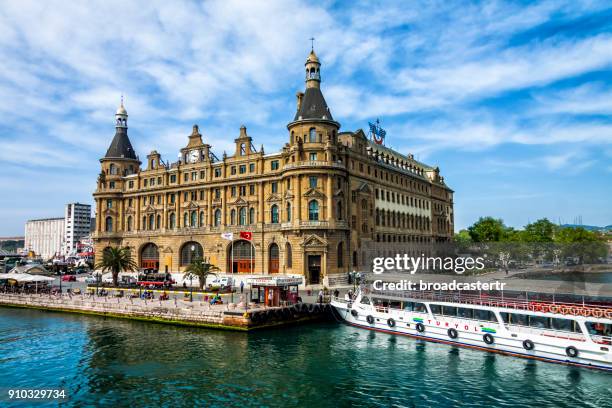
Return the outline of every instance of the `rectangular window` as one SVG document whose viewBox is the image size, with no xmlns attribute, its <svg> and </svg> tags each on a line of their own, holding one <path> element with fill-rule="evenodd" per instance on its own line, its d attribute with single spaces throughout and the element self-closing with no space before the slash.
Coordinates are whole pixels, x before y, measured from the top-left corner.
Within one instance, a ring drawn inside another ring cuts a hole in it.
<svg viewBox="0 0 612 408">
<path fill-rule="evenodd" d="M 221 169 L 219 168 L 215 168 L 214 171 L 214 175 L 217 179 L 217 177 L 221 177 Z"/>
<path fill-rule="evenodd" d="M 191 175 L 191 180 L 193 181 L 197 180 L 197 172 L 192 172 Z"/>
<path fill-rule="evenodd" d="M 246 172 L 246 165 L 240 165 L 239 169 L 239 173 L 241 174 L 245 174 Z"/>
<path fill-rule="evenodd" d="M 107 200 L 107 208 L 110 209 L 112 208 L 112 200 L 108 199 L 110 200 Z"/>
<path fill-rule="evenodd" d="M 242 185 L 244 186 L 240 186 L 240 196 L 246 196 L 246 186 Z"/>
<path fill-rule="evenodd" d="M 276 182 L 272 182 L 271 185 L 271 192 L 273 193 L 277 193 L 278 191 L 278 183 Z"/>
<path fill-rule="evenodd" d="M 309 184 L 310 188 L 314 189 L 317 188 L 318 180 L 316 176 L 310 176 L 309 179 Z"/>
<path fill-rule="evenodd" d="M 128 186 L 130 189 L 134 188 L 134 181 L 129 181 Z"/>
<path fill-rule="evenodd" d="M 176 183 L 177 178 L 175 174 L 171 174 L 173 175 L 170 175 L 170 183 Z"/>
<path fill-rule="evenodd" d="M 109 187 L 112 189 L 116 188 L 115 187 L 115 183 L 116 182 L 112 181 L 109 183 Z"/>
<path fill-rule="evenodd" d="M 215 190 L 215 199 L 220 199 L 221 197 L 220 190 L 221 189 L 217 188 Z"/>
<path fill-rule="evenodd" d="M 155 184 L 155 178 L 151 178 L 150 181 L 150 186 L 154 186 Z"/>
<path fill-rule="evenodd" d="M 132 207 L 133 203 L 133 199 L 131 198 L 129 199 L 128 200 L 128 207 Z"/>
<path fill-rule="evenodd" d="M 157 197 L 157 204 L 160 205 L 161 205 L 162 201 L 162 197 L 163 196 L 159 195 Z"/>
<path fill-rule="evenodd" d="M 271 163 L 271 170 L 278 170 L 279 166 L 279 161 L 277 160 L 273 160 Z"/>
<path fill-rule="evenodd" d="M 175 196 L 174 194 L 170 194 L 170 203 L 173 204 L 175 203 Z"/>
<path fill-rule="evenodd" d="M 204 200 L 205 199 L 204 196 L 204 192 L 205 194 L 204 190 L 200 190 L 199 194 L 199 198 L 200 200 Z"/>
<path fill-rule="evenodd" d="M 316 161 L 317 159 L 317 153 L 315 152 L 311 152 L 310 155 L 310 161 Z"/>
<path fill-rule="evenodd" d="M 236 186 L 232 186 L 231 189 L 231 197 L 235 197 L 236 195 Z"/>
<path fill-rule="evenodd" d="M 184 202 L 188 201 L 189 197 L 188 192 L 184 192 Z"/>
<path fill-rule="evenodd" d="M 231 166 L 231 175 L 236 175 L 236 166 Z"/>
<path fill-rule="evenodd" d="M 162 177 L 158 177 L 157 179 L 157 183 L 158 185 L 162 185 Z"/>
<path fill-rule="evenodd" d="M 255 165 L 254 163 L 250 163 L 249 166 L 249 172 L 254 172 L 255 170 Z"/>
<path fill-rule="evenodd" d="M 205 171 L 203 170 L 201 171 L 200 172 L 200 179 L 204 180 L 205 178 Z"/>
<path fill-rule="evenodd" d="M 252 183 L 249 187 L 249 194 L 251 195 L 255 195 L 255 185 L 253 184 Z"/>
<path fill-rule="evenodd" d="M 143 182 L 143 186 L 146 187 L 148 186 L 148 179 L 144 179 Z"/>
<path fill-rule="evenodd" d="M 188 173 L 184 173 L 184 180 L 186 183 L 189 179 L 189 175 Z"/>
</svg>

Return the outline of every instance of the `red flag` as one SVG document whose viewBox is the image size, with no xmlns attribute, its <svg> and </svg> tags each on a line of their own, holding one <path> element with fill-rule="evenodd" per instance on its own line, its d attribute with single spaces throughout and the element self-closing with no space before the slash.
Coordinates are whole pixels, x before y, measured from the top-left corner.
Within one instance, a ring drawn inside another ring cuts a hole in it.
<svg viewBox="0 0 612 408">
<path fill-rule="evenodd" d="M 240 236 L 241 239 L 249 240 L 249 242 L 252 238 L 252 232 L 241 231 L 239 236 Z"/>
</svg>

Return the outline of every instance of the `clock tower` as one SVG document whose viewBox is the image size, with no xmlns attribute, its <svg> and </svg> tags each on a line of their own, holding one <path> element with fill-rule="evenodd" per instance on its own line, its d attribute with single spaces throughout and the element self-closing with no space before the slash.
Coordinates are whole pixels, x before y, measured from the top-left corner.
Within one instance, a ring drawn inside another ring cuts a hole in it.
<svg viewBox="0 0 612 408">
<path fill-rule="evenodd" d="M 199 128 L 197 124 L 193 124 L 192 135 L 189 135 L 189 140 L 187 146 L 181 150 L 181 161 L 184 163 L 194 163 L 207 160 L 209 157 L 210 145 L 203 143 L 202 136 L 199 132 Z"/>
</svg>

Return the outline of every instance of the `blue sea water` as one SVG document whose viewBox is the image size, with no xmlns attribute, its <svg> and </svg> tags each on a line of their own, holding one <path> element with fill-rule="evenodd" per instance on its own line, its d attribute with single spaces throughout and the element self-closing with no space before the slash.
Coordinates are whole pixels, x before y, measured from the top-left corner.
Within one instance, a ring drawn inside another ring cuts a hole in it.
<svg viewBox="0 0 612 408">
<path fill-rule="evenodd" d="M 8 388 L 64 388 L 69 398 L 58 406 L 75 407 L 216 406 L 260 407 L 267 406 L 344 407 L 353 406 L 444 407 L 612 407 L 612 373 L 521 359 L 368 331 L 334 323 L 322 323 L 246 334 L 31 310 L 0 308 L 0 391 L 5 394 Z M 57 403 L 10 402 L 2 395 L 0 401 L 2 407 L 57 406 Z"/>
</svg>

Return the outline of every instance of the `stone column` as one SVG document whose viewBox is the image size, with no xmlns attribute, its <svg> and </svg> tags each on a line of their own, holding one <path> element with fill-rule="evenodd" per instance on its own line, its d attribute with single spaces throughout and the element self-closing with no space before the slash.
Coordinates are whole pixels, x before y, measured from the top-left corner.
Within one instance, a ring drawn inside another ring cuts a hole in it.
<svg viewBox="0 0 612 408">
<path fill-rule="evenodd" d="M 332 224 L 334 219 L 333 210 L 333 177 L 331 174 L 327 176 L 326 194 L 327 196 L 327 210 L 326 219 Z"/>
</svg>

